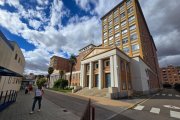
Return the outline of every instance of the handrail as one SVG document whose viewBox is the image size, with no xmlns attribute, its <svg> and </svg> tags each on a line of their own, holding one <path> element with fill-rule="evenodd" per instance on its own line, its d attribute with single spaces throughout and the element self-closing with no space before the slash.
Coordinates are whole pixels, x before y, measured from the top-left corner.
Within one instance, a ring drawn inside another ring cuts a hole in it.
<svg viewBox="0 0 180 120">
<path fill-rule="evenodd" d="M 13 90 L 8 90 L 10 91 L 0 91 L 0 111 L 4 110 L 4 109 L 16 101 L 17 95 L 17 91 Z"/>
<path fill-rule="evenodd" d="M 82 117 L 81 116 L 81 120 L 95 120 L 95 107 L 91 105 L 91 101 L 89 98 L 88 103 Z"/>
</svg>

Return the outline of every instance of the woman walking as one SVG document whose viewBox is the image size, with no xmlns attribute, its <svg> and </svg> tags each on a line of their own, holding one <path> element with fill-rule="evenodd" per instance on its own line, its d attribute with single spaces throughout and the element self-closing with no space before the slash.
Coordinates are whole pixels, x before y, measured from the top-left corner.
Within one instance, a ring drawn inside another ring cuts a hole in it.
<svg viewBox="0 0 180 120">
<path fill-rule="evenodd" d="M 37 100 L 38 102 L 39 107 L 38 112 L 40 112 L 41 106 L 42 94 L 43 96 L 44 92 L 42 89 L 42 86 L 38 86 L 38 87 L 35 91 L 35 95 L 32 107 L 32 111 L 29 113 L 31 114 L 35 113 L 34 112 L 35 107 Z"/>
</svg>

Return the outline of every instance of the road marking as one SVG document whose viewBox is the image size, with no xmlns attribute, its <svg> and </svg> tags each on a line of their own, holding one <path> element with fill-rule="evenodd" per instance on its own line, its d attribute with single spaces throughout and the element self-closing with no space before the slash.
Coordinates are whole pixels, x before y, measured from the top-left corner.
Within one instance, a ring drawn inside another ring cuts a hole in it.
<svg viewBox="0 0 180 120">
<path fill-rule="evenodd" d="M 163 105 L 164 107 L 174 109 L 180 109 L 180 107 L 178 107 L 171 105 Z"/>
<path fill-rule="evenodd" d="M 156 95 L 159 96 L 161 94 L 157 93 Z"/>
<path fill-rule="evenodd" d="M 171 109 L 170 114 L 170 116 L 174 118 L 179 118 L 180 120 L 180 112 L 172 111 Z"/>
<path fill-rule="evenodd" d="M 145 107 L 143 106 L 139 105 L 134 108 L 136 110 L 141 110 Z"/>
<path fill-rule="evenodd" d="M 172 96 L 172 94 L 168 94 L 168 96 Z"/>
<path fill-rule="evenodd" d="M 156 108 L 152 107 L 150 111 L 152 113 L 159 114 L 160 113 L 160 109 L 158 108 Z"/>
<path fill-rule="evenodd" d="M 165 96 L 167 94 L 162 94 L 162 96 Z"/>
<path fill-rule="evenodd" d="M 175 95 L 176 97 L 180 97 L 180 95 Z"/>
</svg>

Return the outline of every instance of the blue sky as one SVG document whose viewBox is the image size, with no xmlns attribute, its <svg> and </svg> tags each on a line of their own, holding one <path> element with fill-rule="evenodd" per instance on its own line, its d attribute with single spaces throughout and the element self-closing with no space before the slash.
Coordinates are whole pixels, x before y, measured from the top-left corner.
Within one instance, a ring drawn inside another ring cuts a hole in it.
<svg viewBox="0 0 180 120">
<path fill-rule="evenodd" d="M 0 29 L 5 35 L 9 39 L 17 42 L 21 48 L 25 57 L 26 61 L 25 73 L 33 72 L 37 74 L 42 73 L 47 73 L 47 69 L 49 64 L 49 59 L 54 55 L 56 55 L 67 58 L 71 53 L 78 54 L 78 50 L 90 43 L 101 44 L 101 23 L 100 18 L 113 7 L 123 0 L 27 0 L 0 0 Z M 175 36 L 179 36 L 180 34 L 178 25 L 179 17 L 175 19 L 167 19 L 170 17 L 174 17 L 178 14 L 180 2 L 179 0 L 173 0 L 176 2 L 169 2 L 169 0 L 157 0 L 152 2 L 151 0 L 139 0 L 146 19 L 151 32 L 154 38 L 158 50 L 159 62 L 161 66 L 165 66 L 167 64 L 179 65 L 180 52 L 178 48 L 180 44 L 174 45 L 172 43 L 180 39 Z M 179 41 L 176 43 L 180 43 Z M 174 9 L 167 9 L 172 8 Z"/>
</svg>

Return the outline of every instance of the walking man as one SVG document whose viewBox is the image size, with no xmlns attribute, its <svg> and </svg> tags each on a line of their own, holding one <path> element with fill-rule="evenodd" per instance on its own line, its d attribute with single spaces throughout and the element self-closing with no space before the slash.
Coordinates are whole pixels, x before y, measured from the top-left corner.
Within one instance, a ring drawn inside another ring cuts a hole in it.
<svg viewBox="0 0 180 120">
<path fill-rule="evenodd" d="M 38 112 L 40 112 L 41 106 L 42 94 L 43 96 L 44 92 L 42 89 L 42 86 L 38 86 L 38 87 L 35 91 L 35 95 L 32 107 L 32 111 L 29 113 L 31 114 L 35 113 L 34 112 L 35 107 L 37 100 L 38 102 L 39 107 Z"/>
</svg>

